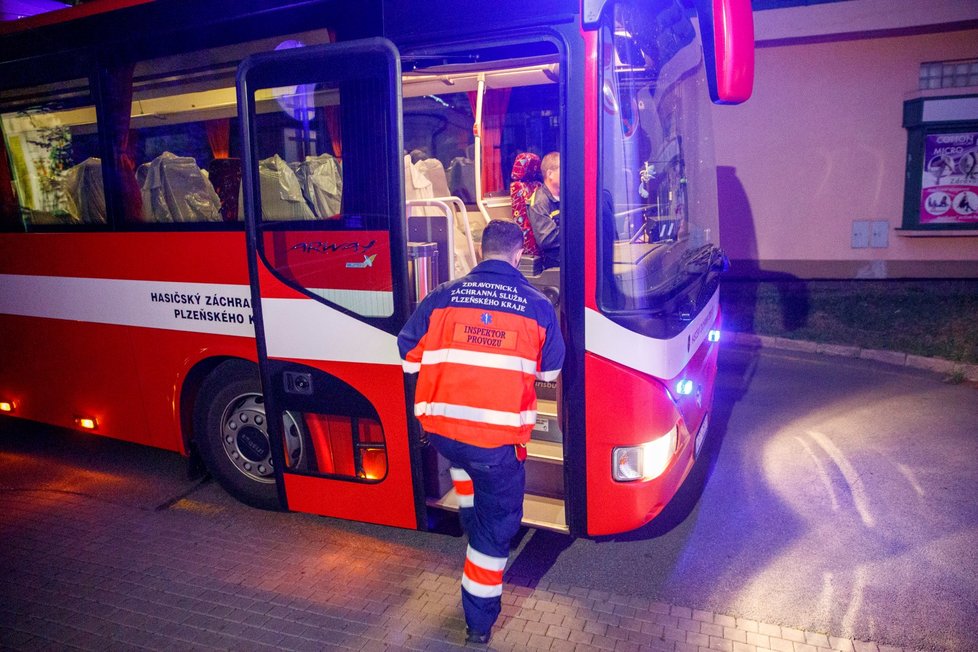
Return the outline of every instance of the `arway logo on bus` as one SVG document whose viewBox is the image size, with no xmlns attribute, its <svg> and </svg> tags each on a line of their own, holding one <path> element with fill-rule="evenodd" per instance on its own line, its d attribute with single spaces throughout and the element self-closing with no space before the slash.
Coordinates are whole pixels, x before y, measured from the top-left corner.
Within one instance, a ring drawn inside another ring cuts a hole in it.
<svg viewBox="0 0 978 652">
<path fill-rule="evenodd" d="M 350 262 L 346 263 L 345 268 L 358 268 L 360 269 L 374 266 L 373 265 L 374 260 L 378 254 L 374 254 L 369 256 L 364 255 L 364 260 L 361 262 Z"/>
<path fill-rule="evenodd" d="M 293 250 L 299 250 L 305 253 L 321 253 L 326 254 L 349 251 L 363 253 L 368 251 L 376 245 L 377 240 L 372 240 L 366 243 L 361 243 L 356 241 L 337 243 L 318 241 L 301 242 L 294 245 L 289 249 Z M 376 254 L 370 257 L 371 263 Z M 356 266 L 365 267 L 370 265 L 358 265 Z"/>
</svg>

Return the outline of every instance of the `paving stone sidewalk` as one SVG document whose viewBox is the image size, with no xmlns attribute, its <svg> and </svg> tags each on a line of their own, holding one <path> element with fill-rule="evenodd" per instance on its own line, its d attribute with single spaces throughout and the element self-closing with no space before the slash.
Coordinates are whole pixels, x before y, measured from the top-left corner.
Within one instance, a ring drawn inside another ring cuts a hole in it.
<svg viewBox="0 0 978 652">
<path fill-rule="evenodd" d="M 331 527 L 315 516 L 261 512 L 244 507 L 227 509 L 190 496 L 164 509 L 144 509 L 68 492 L 0 489 L 4 510 L 0 523 L 0 648 L 12 650 L 298 650 L 452 650 L 464 648 L 457 576 L 464 543 L 458 539 L 457 556 L 432 547 L 383 542 L 350 528 Z M 845 639 L 695 609 L 575 587 L 507 577 L 503 613 L 489 648 L 497 650 L 653 650 L 669 652 L 750 652 L 769 650 L 781 652 L 899 652 L 896 648 Z"/>
</svg>

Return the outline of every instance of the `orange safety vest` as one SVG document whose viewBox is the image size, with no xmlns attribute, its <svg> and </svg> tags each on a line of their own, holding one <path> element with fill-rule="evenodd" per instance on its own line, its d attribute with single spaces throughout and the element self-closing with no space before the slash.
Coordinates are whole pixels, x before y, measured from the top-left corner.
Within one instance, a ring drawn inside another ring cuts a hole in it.
<svg viewBox="0 0 978 652">
<path fill-rule="evenodd" d="M 520 272 L 504 261 L 486 260 L 467 275 L 438 287 L 424 299 L 398 336 L 398 345 L 405 372 L 418 374 L 414 412 L 426 431 L 480 447 L 495 447 L 528 442 L 536 421 L 535 380 L 554 381 L 562 367 L 565 350 L 553 306 L 545 296 L 530 285 Z"/>
</svg>

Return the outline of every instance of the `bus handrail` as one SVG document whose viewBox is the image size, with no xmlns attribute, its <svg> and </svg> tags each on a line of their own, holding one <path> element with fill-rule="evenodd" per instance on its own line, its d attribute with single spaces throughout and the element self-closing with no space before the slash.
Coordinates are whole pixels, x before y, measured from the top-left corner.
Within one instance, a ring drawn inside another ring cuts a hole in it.
<svg viewBox="0 0 978 652">
<path fill-rule="evenodd" d="M 456 208 L 455 217 L 460 218 L 463 226 L 466 239 L 467 248 L 471 257 L 470 261 L 473 267 L 477 261 L 475 248 L 470 226 L 468 219 L 468 213 L 463 201 L 458 196 L 449 196 L 447 197 L 437 197 L 433 199 L 446 202 Z"/>
<path fill-rule="evenodd" d="M 446 241 L 446 251 L 448 273 L 451 278 L 455 278 L 455 259 L 454 232 L 455 226 L 453 217 L 454 211 L 444 199 L 424 198 L 426 199 L 412 199 L 406 200 L 407 213 L 406 218 L 409 222 L 412 217 L 444 217 L 445 221 Z M 431 207 L 441 210 L 440 214 L 436 215 L 412 215 L 410 209 L 413 207 Z"/>
</svg>

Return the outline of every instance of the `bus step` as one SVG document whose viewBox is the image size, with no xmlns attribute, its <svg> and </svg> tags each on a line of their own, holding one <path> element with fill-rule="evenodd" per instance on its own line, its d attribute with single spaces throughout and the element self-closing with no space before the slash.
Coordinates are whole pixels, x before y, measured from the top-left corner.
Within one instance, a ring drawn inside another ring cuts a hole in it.
<svg viewBox="0 0 978 652">
<path fill-rule="evenodd" d="M 546 463 L 559 464 L 563 464 L 563 447 L 562 443 L 532 439 L 527 444 L 527 459 Z"/>
<path fill-rule="evenodd" d="M 564 533 L 570 532 L 566 520 L 564 500 L 530 494 L 525 494 L 523 504 L 523 518 L 522 525 Z M 452 489 L 439 499 L 429 498 L 427 502 L 428 506 L 453 511 L 458 511 L 458 503 L 456 491 Z"/>
<path fill-rule="evenodd" d="M 531 439 L 527 445 L 526 472 L 526 492 L 559 499 L 564 496 L 563 462 L 563 447 L 561 443 Z M 426 497 L 441 496 L 452 487 L 448 461 L 436 453 L 433 447 L 428 446 L 422 452 L 424 468 L 424 483 Z"/>
<path fill-rule="evenodd" d="M 532 433 L 532 438 L 536 440 L 555 442 L 562 442 L 562 435 L 557 417 L 557 402 L 553 400 L 537 399 L 537 411 L 536 424 Z"/>
</svg>

